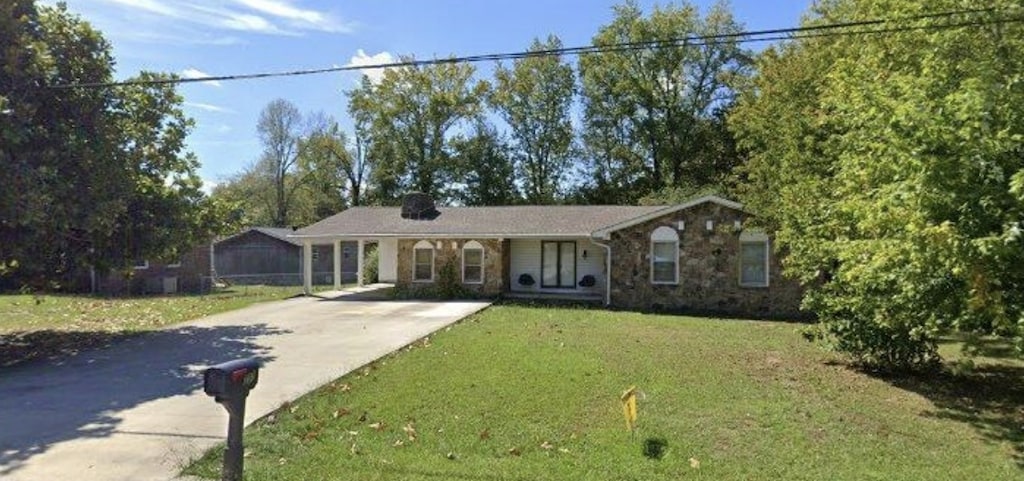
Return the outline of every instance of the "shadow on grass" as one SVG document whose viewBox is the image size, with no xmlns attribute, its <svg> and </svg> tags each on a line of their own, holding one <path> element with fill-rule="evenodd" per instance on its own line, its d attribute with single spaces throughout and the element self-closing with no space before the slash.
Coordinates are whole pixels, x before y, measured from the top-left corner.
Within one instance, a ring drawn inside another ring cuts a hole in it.
<svg viewBox="0 0 1024 481">
<path fill-rule="evenodd" d="M 15 332 L 0 334 L 0 368 L 4 368 L 25 362 L 33 361 L 42 359 L 53 360 L 75 356 L 85 350 L 108 347 L 114 342 L 136 336 L 141 333 L 126 331 L 118 332 L 96 331 L 78 331 L 40 330 L 34 331 Z"/>
<path fill-rule="evenodd" d="M 916 393 L 929 399 L 935 406 L 935 411 L 921 413 L 925 416 L 969 424 L 987 440 L 1000 443 L 1009 443 L 1012 447 L 1014 460 L 1019 468 L 1024 469 L 1024 367 L 1000 365 L 983 365 L 968 373 L 954 374 L 948 372 L 914 375 L 873 375 L 888 382 L 896 387 Z"/>
<path fill-rule="evenodd" d="M 107 333 L 72 332 L 46 332 L 38 334 L 50 337 L 45 342 L 55 346 L 75 346 L 76 355 L 62 355 L 49 359 L 36 359 L 0 369 L 0 478 L 14 474 L 28 461 L 64 441 L 108 437 L 117 432 L 123 420 L 121 412 L 154 400 L 188 395 L 202 388 L 202 369 L 210 365 L 238 358 L 256 358 L 265 363 L 273 360 L 270 350 L 259 342 L 260 337 L 288 333 L 264 324 L 208 327 L 187 326 L 127 336 Z"/>
</svg>

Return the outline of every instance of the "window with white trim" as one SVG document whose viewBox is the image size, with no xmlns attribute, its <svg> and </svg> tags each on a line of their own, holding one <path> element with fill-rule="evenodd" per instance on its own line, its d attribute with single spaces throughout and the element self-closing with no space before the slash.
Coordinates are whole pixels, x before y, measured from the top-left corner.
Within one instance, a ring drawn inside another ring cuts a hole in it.
<svg viewBox="0 0 1024 481">
<path fill-rule="evenodd" d="M 413 282 L 432 282 L 434 273 L 434 246 L 429 242 L 421 239 L 414 247 L 413 252 L 414 256 L 413 263 Z"/>
<path fill-rule="evenodd" d="M 133 263 L 133 269 L 138 270 L 144 270 L 149 268 L 149 264 L 148 260 L 144 259 L 135 259 Z"/>
<path fill-rule="evenodd" d="M 656 284 L 678 284 L 679 238 L 677 231 L 669 227 L 663 226 L 654 230 L 651 236 L 651 283 Z"/>
<path fill-rule="evenodd" d="M 740 236 L 740 250 L 739 281 L 740 285 L 746 287 L 767 287 L 769 283 L 769 240 L 766 233 L 757 231 L 743 231 Z"/>
<path fill-rule="evenodd" d="M 470 284 L 482 284 L 483 280 L 484 248 L 478 241 L 469 241 L 463 246 L 462 253 L 462 275 L 463 283 Z"/>
</svg>

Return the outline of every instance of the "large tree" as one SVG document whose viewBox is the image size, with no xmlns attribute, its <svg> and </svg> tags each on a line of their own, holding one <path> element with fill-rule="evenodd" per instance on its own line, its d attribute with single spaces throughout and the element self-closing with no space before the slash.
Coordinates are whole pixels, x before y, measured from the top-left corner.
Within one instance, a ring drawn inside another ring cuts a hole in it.
<svg viewBox="0 0 1024 481">
<path fill-rule="evenodd" d="M 631 43 L 637 48 L 619 48 L 582 55 L 579 62 L 584 110 L 582 137 L 590 163 L 591 200 L 603 202 L 633 202 L 640 196 L 666 188 L 682 187 L 697 188 L 722 181 L 737 160 L 728 147 L 728 130 L 723 128 L 721 111 L 727 109 L 733 97 L 729 79 L 743 72 L 748 62 L 746 53 L 740 48 L 738 38 L 727 36 L 742 31 L 724 2 L 715 4 L 703 17 L 695 7 L 687 3 L 657 7 L 646 17 L 634 0 L 615 7 L 613 21 L 599 30 L 592 42 L 596 48 Z M 691 37 L 719 36 L 716 41 L 691 40 Z"/>
<path fill-rule="evenodd" d="M 1005 21 L 1018 3 L 1010 0 L 990 2 L 995 10 L 944 18 L 908 19 L 929 12 L 961 10 L 972 5 L 958 0 L 839 0 L 825 4 L 808 19 L 811 24 L 890 17 L 889 33 L 802 39 L 762 55 L 759 76 L 731 120 L 751 160 L 744 170 L 746 200 L 779 228 L 779 243 L 790 252 L 786 269 L 810 287 L 804 305 L 820 314 L 819 336 L 862 363 L 893 368 L 928 366 L 937 359 L 936 337 L 947 330 L 1017 336 L 1024 330 L 1024 244 L 1021 234 L 1024 205 L 1024 62 L 1024 30 L 1020 23 Z M 974 24 L 948 28 L 949 23 Z"/>
<path fill-rule="evenodd" d="M 515 149 L 516 169 L 527 202 L 534 204 L 550 204 L 556 202 L 573 157 L 573 129 L 571 118 L 575 81 L 573 69 L 559 54 L 531 56 L 515 60 L 510 70 L 499 65 L 495 73 L 495 87 L 490 97 L 490 103 L 508 124 Z M 530 52 L 554 51 L 562 48 L 562 42 L 555 36 L 549 36 L 545 43 L 536 38 L 529 48 Z"/>
<path fill-rule="evenodd" d="M 375 167 L 371 177 L 378 201 L 385 203 L 396 203 L 406 191 L 415 190 L 430 194 L 442 203 L 455 195 L 452 187 L 457 170 L 451 161 L 451 141 L 457 127 L 477 118 L 481 113 L 487 85 L 473 80 L 474 67 L 464 63 L 441 63 L 428 66 L 410 66 L 386 70 L 380 82 L 375 84 L 365 75 L 360 86 L 349 92 L 349 111 L 371 144 L 367 154 Z"/>
<path fill-rule="evenodd" d="M 265 191 L 265 201 L 270 204 L 270 223 L 274 226 L 281 227 L 296 223 L 297 219 L 292 210 L 299 188 L 303 185 L 304 177 L 300 177 L 298 170 L 300 157 L 304 154 L 304 141 L 307 135 L 322 128 L 322 122 L 316 121 L 321 118 L 313 115 L 307 120 L 295 105 L 285 99 L 276 99 L 267 104 L 261 112 L 257 125 L 257 131 L 263 150 L 260 157 L 252 167 L 254 174 L 270 186 L 269 191 Z"/>
<path fill-rule="evenodd" d="M 366 181 L 371 170 L 364 152 L 363 141 L 357 136 L 350 144 L 349 137 L 332 118 L 325 122 L 326 127 L 315 131 L 304 140 L 306 147 L 300 163 L 300 175 L 308 177 L 306 192 L 318 219 L 337 213 L 347 205 L 358 206 L 364 203 L 363 195 Z"/>
<path fill-rule="evenodd" d="M 36 8 L 31 1 L 16 0 L 0 6 L 0 96 L 0 185 L 0 264 L 6 265 L 0 285 L 9 287 L 27 284 L 42 287 L 68 282 L 86 267 L 121 268 L 140 257 L 171 259 L 211 234 L 216 208 L 200 193 L 196 159 L 184 150 L 184 140 L 193 123 L 181 112 L 182 99 L 171 85 L 153 85 L 113 88 L 57 87 L 68 84 L 113 81 L 113 63 L 109 45 L 99 32 L 61 6 Z M 137 80 L 166 80 L 165 75 L 141 73 Z"/>
<path fill-rule="evenodd" d="M 495 206 L 516 204 L 521 202 L 514 180 L 515 172 L 512 149 L 507 140 L 491 125 L 483 121 L 478 121 L 469 135 L 459 137 L 453 140 L 454 161 L 460 170 L 463 186 L 458 192 L 457 199 L 461 204 L 471 206 Z"/>
</svg>

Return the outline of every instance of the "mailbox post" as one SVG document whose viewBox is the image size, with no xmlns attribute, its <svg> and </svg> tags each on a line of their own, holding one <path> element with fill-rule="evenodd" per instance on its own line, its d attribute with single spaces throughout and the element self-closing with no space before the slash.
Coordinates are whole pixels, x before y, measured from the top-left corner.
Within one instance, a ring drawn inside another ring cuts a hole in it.
<svg viewBox="0 0 1024 481">
<path fill-rule="evenodd" d="M 228 362 L 213 366 L 204 371 L 204 390 L 207 395 L 211 396 L 227 410 L 229 417 L 227 448 L 224 454 L 222 476 L 222 481 L 241 481 L 243 469 L 243 431 L 246 399 L 251 389 L 257 384 L 260 365 L 256 359 L 242 359 Z"/>
</svg>

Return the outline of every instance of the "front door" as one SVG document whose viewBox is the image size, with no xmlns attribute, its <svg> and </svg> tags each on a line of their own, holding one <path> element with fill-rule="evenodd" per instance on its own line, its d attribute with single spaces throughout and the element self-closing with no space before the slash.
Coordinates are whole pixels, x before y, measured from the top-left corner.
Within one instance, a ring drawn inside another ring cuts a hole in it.
<svg viewBox="0 0 1024 481">
<path fill-rule="evenodd" d="M 576 266 L 576 241 L 542 241 L 542 276 L 541 288 L 575 288 Z"/>
</svg>

